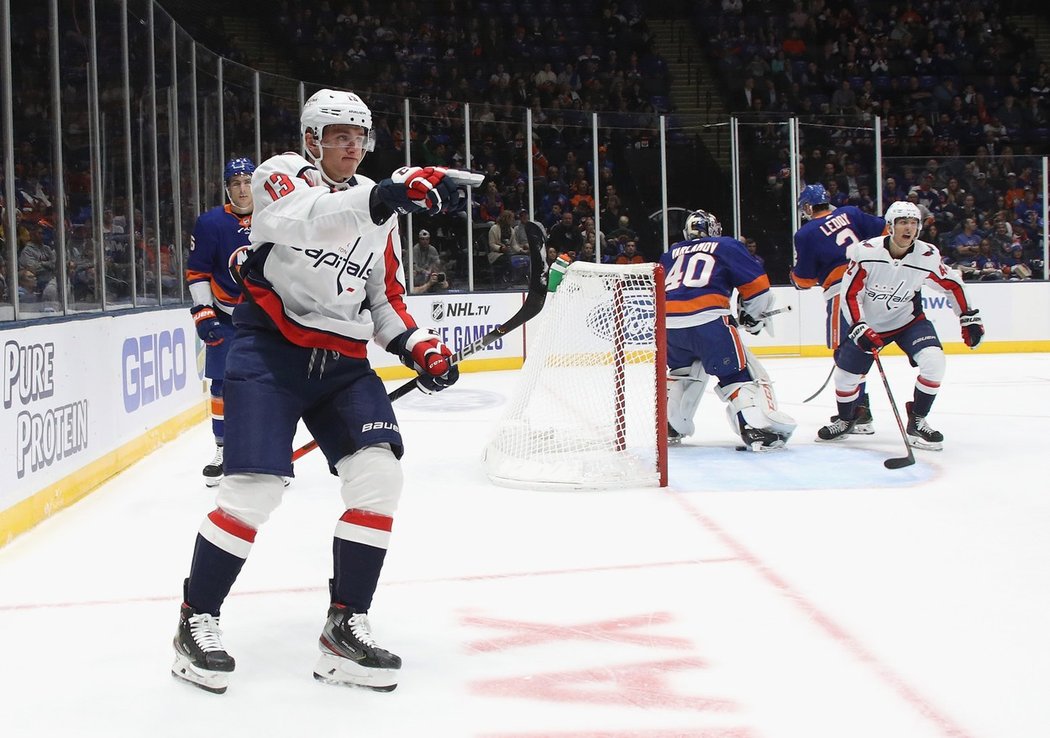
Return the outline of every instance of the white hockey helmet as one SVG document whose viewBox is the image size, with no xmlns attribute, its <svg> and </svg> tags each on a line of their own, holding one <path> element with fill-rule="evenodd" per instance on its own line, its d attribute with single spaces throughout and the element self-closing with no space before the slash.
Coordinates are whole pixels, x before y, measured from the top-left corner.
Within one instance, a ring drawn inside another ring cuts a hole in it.
<svg viewBox="0 0 1050 738">
<path fill-rule="evenodd" d="M 716 216 L 704 210 L 698 210 L 691 211 L 687 216 L 683 226 L 683 237 L 686 239 L 696 239 L 708 237 L 717 237 L 722 235 L 722 227 Z"/>
<path fill-rule="evenodd" d="M 890 235 L 894 235 L 894 226 L 896 221 L 902 219 L 913 219 L 921 224 L 922 218 L 921 212 L 916 204 L 906 201 L 897 201 L 892 203 L 887 209 L 884 218 L 889 228 Z"/>
<path fill-rule="evenodd" d="M 353 93 L 339 90 L 322 89 L 311 96 L 304 104 L 301 115 L 301 135 L 305 142 L 305 135 L 307 131 L 311 132 L 315 140 L 320 142 L 326 125 L 340 124 L 359 126 L 365 129 L 367 135 L 363 149 L 370 152 L 374 150 L 375 142 L 371 111 L 359 96 Z"/>
</svg>

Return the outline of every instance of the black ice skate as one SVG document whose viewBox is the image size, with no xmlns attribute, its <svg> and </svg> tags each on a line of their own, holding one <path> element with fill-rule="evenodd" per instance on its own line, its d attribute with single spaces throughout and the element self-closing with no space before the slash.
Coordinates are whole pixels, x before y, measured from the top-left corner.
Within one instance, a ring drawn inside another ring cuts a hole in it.
<svg viewBox="0 0 1050 738">
<path fill-rule="evenodd" d="M 363 613 L 353 613 L 342 604 L 332 604 L 319 643 L 321 656 L 314 671 L 314 677 L 319 681 L 340 686 L 358 686 L 384 692 L 396 689 L 401 658 L 377 646 L 371 633 L 367 615 Z"/>
<path fill-rule="evenodd" d="M 741 431 L 741 435 L 745 448 L 752 451 L 763 452 L 780 449 L 785 446 L 786 440 L 781 436 L 769 431 L 752 427 L 745 424 Z"/>
<path fill-rule="evenodd" d="M 867 401 L 867 396 L 863 398 L 864 404 L 859 404 L 856 408 L 854 428 L 849 433 L 856 435 L 870 435 L 874 434 L 873 419 Z"/>
<path fill-rule="evenodd" d="M 216 445 L 216 450 L 215 455 L 211 462 L 203 467 L 202 474 L 207 487 L 213 487 L 219 484 L 223 475 L 223 445 Z"/>
<path fill-rule="evenodd" d="M 943 450 L 943 434 L 931 428 L 924 417 L 913 414 L 911 402 L 907 402 L 906 407 L 908 418 L 908 422 L 906 434 L 909 442 L 913 447 L 928 450 Z"/>
<path fill-rule="evenodd" d="M 220 639 L 219 619 L 209 614 L 196 612 L 188 604 L 182 604 L 179 625 L 173 644 L 177 657 L 172 668 L 173 676 L 210 692 L 221 694 L 226 691 L 230 673 L 235 669 L 235 661 L 225 650 Z"/>
<path fill-rule="evenodd" d="M 669 422 L 667 425 L 667 437 L 668 445 L 671 446 L 679 445 L 685 436 L 677 431 Z"/>
<path fill-rule="evenodd" d="M 818 429 L 817 440 L 824 441 L 833 441 L 842 440 L 851 432 L 856 422 L 855 418 L 847 421 L 833 415 L 831 424 Z"/>
</svg>

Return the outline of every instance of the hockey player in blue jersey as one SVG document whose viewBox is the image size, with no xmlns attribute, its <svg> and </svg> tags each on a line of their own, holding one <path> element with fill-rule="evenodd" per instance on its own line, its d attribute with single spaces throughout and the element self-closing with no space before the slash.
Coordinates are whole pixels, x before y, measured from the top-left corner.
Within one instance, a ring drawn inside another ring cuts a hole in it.
<svg viewBox="0 0 1050 738">
<path fill-rule="evenodd" d="M 846 248 L 850 245 L 881 235 L 886 227 L 883 218 L 866 213 L 855 206 L 833 207 L 826 189 L 820 183 L 805 186 L 799 196 L 798 207 L 805 222 L 794 236 L 796 260 L 790 275 L 791 282 L 798 290 L 821 286 L 826 304 L 826 346 L 835 352 L 841 342 L 843 325 L 840 308 L 839 285 L 847 267 Z M 874 431 L 868 398 L 862 383 L 857 419 L 850 433 L 870 436 Z"/>
<path fill-rule="evenodd" d="M 739 291 L 739 323 L 754 335 L 761 331 L 772 303 L 769 280 L 762 267 L 739 240 L 722 236 L 721 225 L 715 216 L 701 209 L 688 214 L 683 231 L 684 240 L 673 245 L 659 260 L 665 269 L 667 350 L 671 381 L 668 397 L 669 443 L 677 443 L 695 431 L 693 418 L 711 375 L 718 379 L 714 391 L 727 405 L 727 416 L 733 432 L 739 434 L 747 450 L 766 451 L 783 447 L 796 427 L 795 421 L 778 409 L 769 376 L 750 350 L 743 344 L 730 308 L 732 292 Z"/>
<path fill-rule="evenodd" d="M 232 158 L 225 164 L 223 176 L 228 203 L 211 209 L 198 217 L 190 241 L 190 250 L 186 268 L 186 278 L 193 303 L 191 310 L 199 337 L 206 345 L 205 375 L 210 381 L 212 429 L 216 446 L 214 459 L 202 469 L 205 483 L 209 488 L 218 485 L 223 472 L 224 419 L 223 381 L 227 354 L 234 331 L 231 315 L 242 292 L 230 273 L 230 260 L 233 253 L 249 244 L 253 207 L 251 179 L 256 167 L 250 158 Z"/>
</svg>

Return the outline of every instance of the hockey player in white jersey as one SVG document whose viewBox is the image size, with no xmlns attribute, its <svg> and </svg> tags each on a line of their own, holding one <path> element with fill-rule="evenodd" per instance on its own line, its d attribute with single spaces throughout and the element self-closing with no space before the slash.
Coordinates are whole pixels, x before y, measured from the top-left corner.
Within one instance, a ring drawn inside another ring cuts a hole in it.
<svg viewBox="0 0 1050 738">
<path fill-rule="evenodd" d="M 397 214 L 451 212 L 463 206 L 461 186 L 482 184 L 483 176 L 439 167 L 405 167 L 378 183 L 356 173 L 364 155 L 375 147 L 371 111 L 356 94 L 323 89 L 306 101 L 301 114 L 302 143 L 310 159 L 291 152 L 275 156 L 259 165 L 251 180 L 255 207 L 250 246 L 239 272 L 243 297 L 232 315 L 236 329 L 227 360 L 224 391 L 227 414 L 223 476 L 213 511 L 206 516 L 198 531 L 175 642 L 174 675 L 208 691 L 224 693 L 235 664 L 220 640 L 219 611 L 251 549 L 257 531 L 281 501 L 285 477 L 292 476 L 292 443 L 299 419 L 305 423 L 339 481 L 344 511 L 335 522 L 330 608 L 320 636 L 321 655 L 313 674 L 320 681 L 389 691 L 396 687 L 401 658 L 376 645 L 367 616 L 381 571 L 402 486 L 402 437 L 383 383 L 367 363 L 366 343 L 373 339 L 417 371 L 422 391 L 437 392 L 458 380 L 451 352 L 436 336 L 420 329 L 406 308 Z"/>
<path fill-rule="evenodd" d="M 943 435 L 931 427 L 926 420 L 945 374 L 945 357 L 938 335 L 922 310 L 921 291 L 924 284 L 947 294 L 954 311 L 959 318 L 963 340 L 971 349 L 978 347 L 985 331 L 978 310 L 970 304 L 960 273 L 943 264 L 937 246 L 917 239 L 922 215 L 914 204 L 903 201 L 890 204 L 885 215 L 890 234 L 851 245 L 847 251 L 849 265 L 841 283 L 841 309 L 848 328 L 849 341 L 843 341 L 835 355 L 836 367 L 834 372 L 838 417 L 818 431 L 818 440 L 831 441 L 844 439 L 856 421 L 855 414 L 860 382 L 873 363 L 873 353 L 888 343 L 896 343 L 919 370 L 912 400 L 906 403 L 908 422 L 906 433 L 909 443 L 916 448 L 938 450 L 942 449 Z"/>
</svg>

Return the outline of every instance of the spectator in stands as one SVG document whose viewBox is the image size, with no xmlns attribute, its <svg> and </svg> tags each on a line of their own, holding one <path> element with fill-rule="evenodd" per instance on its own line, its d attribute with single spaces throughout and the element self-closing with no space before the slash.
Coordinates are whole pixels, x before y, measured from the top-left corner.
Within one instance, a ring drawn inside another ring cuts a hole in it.
<svg viewBox="0 0 1050 738">
<path fill-rule="evenodd" d="M 615 260 L 615 264 L 636 264 L 645 263 L 645 258 L 638 252 L 637 243 L 633 240 L 628 240 L 625 245 L 623 251 Z"/>
<path fill-rule="evenodd" d="M 489 178 L 484 184 L 478 205 L 478 214 L 479 220 L 489 222 L 496 222 L 501 213 L 504 212 L 503 200 L 499 192 L 498 185 L 495 179 Z"/>
<path fill-rule="evenodd" d="M 430 231 L 422 228 L 418 234 L 418 241 L 413 245 L 412 258 L 417 283 L 423 279 L 427 273 L 437 270 L 441 263 L 441 259 L 436 247 L 432 244 Z"/>
<path fill-rule="evenodd" d="M 976 256 L 983 236 L 978 230 L 977 221 L 972 217 L 968 217 L 963 220 L 961 231 L 951 238 L 949 245 L 948 253 L 952 261 L 956 263 L 961 263 Z"/>
<path fill-rule="evenodd" d="M 1024 249 L 1021 244 L 1015 244 L 1013 250 L 1007 255 L 1001 258 L 1001 262 L 1003 266 L 1004 276 L 1011 281 L 1019 281 L 1031 279 L 1036 270 L 1036 267 L 1029 258 L 1025 256 Z"/>
<path fill-rule="evenodd" d="M 439 262 L 434 268 L 423 273 L 423 279 L 419 280 L 416 285 L 412 288 L 411 293 L 415 295 L 442 292 L 447 292 L 450 287 L 450 284 L 444 271 L 436 271 L 442 268 Z"/>
<path fill-rule="evenodd" d="M 496 284 L 506 284 L 511 281 L 512 269 L 512 256 L 522 253 L 519 247 L 514 246 L 513 235 L 515 220 L 513 212 L 504 210 L 488 230 L 488 253 L 487 257 L 493 271 L 493 277 Z"/>
<path fill-rule="evenodd" d="M 18 256 L 18 265 L 21 270 L 27 270 L 35 276 L 34 294 L 41 300 L 47 302 L 57 301 L 57 284 L 55 278 L 57 270 L 57 259 L 53 248 L 43 241 L 41 223 L 34 221 L 25 222 L 26 230 L 26 240 L 22 243 Z"/>
<path fill-rule="evenodd" d="M 548 237 L 548 243 L 557 249 L 559 253 L 566 253 L 575 254 L 581 250 L 583 243 L 582 232 L 576 227 L 572 212 L 564 212 L 560 221 L 550 227 Z"/>
<path fill-rule="evenodd" d="M 764 271 L 765 260 L 758 252 L 757 242 L 753 238 L 745 237 L 744 239 L 744 243 L 752 257 L 762 266 Z"/>
<path fill-rule="evenodd" d="M 1013 209 L 1018 201 L 1022 200 L 1024 196 L 1024 187 L 1022 183 L 1018 181 L 1016 173 L 1011 171 L 1006 174 L 1005 188 L 1003 194 L 1005 207 Z"/>
<path fill-rule="evenodd" d="M 1000 258 L 1010 255 L 1013 251 L 1015 242 L 1010 225 L 1006 220 L 997 214 L 994 223 L 994 229 L 988 237 L 994 252 Z"/>
<path fill-rule="evenodd" d="M 956 264 L 966 281 L 998 281 L 1003 279 L 1003 267 L 1000 256 L 994 252 L 993 245 L 989 239 L 985 238 L 980 241 L 977 253 L 969 259 Z"/>
</svg>

